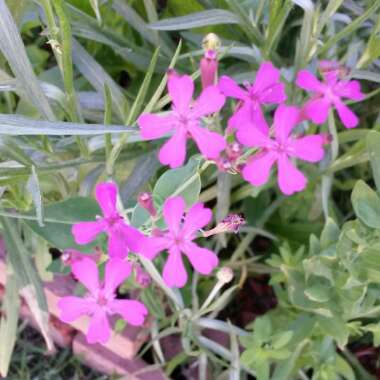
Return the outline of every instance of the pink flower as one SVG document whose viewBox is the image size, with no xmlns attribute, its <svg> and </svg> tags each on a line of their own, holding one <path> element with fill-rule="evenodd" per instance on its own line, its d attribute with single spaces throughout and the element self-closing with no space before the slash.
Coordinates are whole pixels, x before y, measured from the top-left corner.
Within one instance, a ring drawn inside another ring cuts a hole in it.
<svg viewBox="0 0 380 380">
<path fill-rule="evenodd" d="M 215 253 L 205 248 L 201 248 L 192 241 L 197 238 L 198 230 L 208 224 L 212 217 L 211 209 L 204 208 L 203 203 L 198 203 L 192 206 L 184 217 L 185 203 L 182 197 L 177 196 L 166 199 L 163 209 L 163 214 L 168 230 L 159 234 L 156 231 L 154 236 L 149 239 L 148 243 L 144 245 L 145 255 L 153 259 L 160 252 L 167 249 L 169 254 L 163 272 L 163 277 L 167 285 L 171 287 L 183 287 L 187 281 L 187 273 L 183 262 L 181 253 L 185 254 L 196 271 L 207 276 L 218 264 L 218 259 Z"/>
<path fill-rule="evenodd" d="M 262 149 L 250 159 L 244 168 L 242 173 L 244 178 L 252 184 L 256 186 L 260 186 L 267 182 L 273 165 L 277 162 L 278 170 L 278 183 L 281 190 L 284 194 L 289 195 L 302 190 L 306 187 L 307 180 L 303 174 L 293 164 L 289 158 L 294 157 L 311 162 L 318 162 L 323 158 L 324 154 L 323 145 L 325 141 L 323 136 L 319 135 L 312 135 L 296 138 L 289 134 L 299 121 L 299 109 L 294 106 L 280 105 L 275 112 L 273 126 L 275 138 L 270 139 L 268 126 L 264 120 L 264 125 L 260 129 L 253 127 L 242 130 L 238 137 L 243 145 L 250 147 L 257 147 Z M 264 134 L 262 130 L 266 131 Z"/>
<path fill-rule="evenodd" d="M 200 67 L 202 87 L 203 89 L 214 84 L 216 78 L 218 66 L 217 54 L 215 50 L 207 50 L 202 58 L 200 62 Z"/>
<path fill-rule="evenodd" d="M 91 221 L 81 222 L 73 225 L 72 230 L 76 244 L 87 244 L 91 242 L 101 233 L 106 232 L 108 236 L 108 252 L 111 257 L 118 257 L 122 258 L 126 256 L 129 250 L 137 252 L 144 237 L 137 229 L 127 224 L 117 210 L 116 203 L 118 189 L 116 184 L 111 182 L 97 184 L 95 192 L 97 200 L 104 216 L 95 221 Z"/>
<path fill-rule="evenodd" d="M 88 294 L 83 298 L 72 296 L 63 297 L 58 302 L 58 306 L 60 310 L 60 319 L 67 323 L 72 322 L 85 314 L 91 318 L 89 324 L 87 335 L 87 341 L 90 343 L 100 343 L 104 344 L 109 340 L 111 333 L 110 323 L 108 316 L 118 314 L 125 320 L 132 325 L 138 326 L 143 324 L 148 311 L 143 303 L 135 300 L 117 300 L 115 292 L 117 288 L 131 273 L 131 265 L 128 263 L 118 258 L 111 259 L 106 263 L 104 281 L 100 283 L 99 280 L 97 264 L 91 259 L 85 258 L 80 261 L 75 262 L 72 266 L 72 271 L 74 275 L 88 290 Z"/>
<path fill-rule="evenodd" d="M 137 120 L 142 137 L 147 140 L 157 139 L 162 137 L 173 130 L 173 136 L 161 147 L 159 154 L 159 159 L 162 164 L 168 165 L 173 168 L 183 165 L 186 155 L 186 142 L 189 137 L 193 138 L 200 151 L 208 159 L 217 158 L 220 152 L 224 149 L 226 144 L 223 136 L 217 133 L 201 127 L 201 118 L 219 111 L 224 104 L 225 98 L 216 86 L 210 86 L 204 89 L 198 99 L 193 104 L 192 100 L 194 89 L 194 83 L 191 77 L 187 75 L 179 76 L 174 72 L 170 72 L 168 82 L 168 91 L 173 103 L 173 108 L 171 113 L 166 116 L 160 116 L 148 113 L 142 114 Z"/>
<path fill-rule="evenodd" d="M 285 86 L 280 81 L 280 71 L 273 66 L 271 62 L 263 62 L 260 66 L 253 84 L 249 84 L 245 85 L 246 89 L 244 90 L 238 86 L 236 82 L 227 76 L 221 76 L 219 83 L 219 87 L 224 95 L 240 100 L 242 105 L 229 120 L 229 127 L 238 128 L 250 121 L 262 125 L 260 120 L 264 118 L 261 105 L 266 104 L 276 104 L 283 103 L 286 99 Z"/>
<path fill-rule="evenodd" d="M 302 70 L 297 74 L 296 84 L 303 89 L 312 92 L 313 96 L 304 106 L 304 114 L 317 125 L 326 122 L 330 108 L 335 107 L 338 113 L 340 119 L 346 128 L 353 128 L 357 126 L 359 122 L 358 118 L 343 102 L 340 98 L 346 98 L 359 101 L 363 99 L 364 95 L 361 91 L 359 81 L 339 80 L 338 71 L 334 70 L 324 73 L 325 80 L 321 82 L 311 73 L 306 70 Z"/>
</svg>

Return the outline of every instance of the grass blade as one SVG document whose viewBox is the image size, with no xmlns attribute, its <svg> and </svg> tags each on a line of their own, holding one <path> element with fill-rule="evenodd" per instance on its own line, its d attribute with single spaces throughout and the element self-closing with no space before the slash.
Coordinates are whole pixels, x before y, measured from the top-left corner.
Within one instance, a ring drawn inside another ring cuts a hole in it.
<svg viewBox="0 0 380 380">
<path fill-rule="evenodd" d="M 81 45 L 81 44 L 73 38 L 73 60 L 76 67 L 97 91 L 100 94 L 104 92 L 104 87 L 106 84 L 112 96 L 112 102 L 114 110 L 117 114 L 122 122 L 125 120 L 125 112 L 124 112 L 126 100 L 121 90 L 114 80 L 107 73 Z"/>
<path fill-rule="evenodd" d="M 35 269 L 31 258 L 19 235 L 19 225 L 17 221 L 4 217 L 0 217 L 0 221 L 3 227 L 4 232 L 4 236 L 8 254 L 8 258 L 18 278 L 20 285 L 20 293 L 24 298 L 30 309 L 39 327 L 44 338 L 49 351 L 54 350 L 54 345 L 49 333 L 48 321 L 49 317 L 48 309 L 43 288 L 38 275 Z"/>
<path fill-rule="evenodd" d="M 4 0 L 0 0 L 0 49 L 8 61 L 11 68 L 27 96 L 29 101 L 37 108 L 43 117 L 49 120 L 54 120 L 55 118 L 47 99 L 42 90 L 33 71 L 32 67 L 26 53 L 26 51 L 20 35 L 9 10 Z"/>
<path fill-rule="evenodd" d="M 17 278 L 12 269 L 9 263 L 7 265 L 10 273 L 7 276 L 5 294 L 2 307 L 4 313 L 1 318 L 0 325 L 0 339 L 1 343 L 0 348 L 0 375 L 5 378 L 7 375 L 11 359 L 17 336 L 18 314 L 20 305 L 19 294 L 19 283 Z"/>
<path fill-rule="evenodd" d="M 222 24 L 240 24 L 240 18 L 233 13 L 229 11 L 220 9 L 214 9 L 194 13 L 184 16 L 177 17 L 165 19 L 154 23 L 149 24 L 149 28 L 156 30 L 165 30 L 169 31 L 190 29 L 195 28 L 206 26 Z"/>
<path fill-rule="evenodd" d="M 32 119 L 17 115 L 0 114 L 0 135 L 54 135 L 58 136 L 67 135 L 71 135 L 75 136 L 80 135 L 95 135 L 107 133 L 125 133 L 136 137 L 139 135 L 138 131 L 134 128 L 118 125 L 110 125 L 108 126 L 100 124 L 84 124 L 65 122 L 51 122 Z"/>
</svg>

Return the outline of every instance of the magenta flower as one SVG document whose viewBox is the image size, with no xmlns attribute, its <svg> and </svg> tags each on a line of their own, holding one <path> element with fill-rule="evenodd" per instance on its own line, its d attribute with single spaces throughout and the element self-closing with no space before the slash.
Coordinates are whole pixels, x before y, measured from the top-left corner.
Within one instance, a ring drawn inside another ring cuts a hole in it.
<svg viewBox="0 0 380 380">
<path fill-rule="evenodd" d="M 98 269 L 96 264 L 92 259 L 85 258 L 80 261 L 75 262 L 72 266 L 72 271 L 74 275 L 88 290 L 88 294 L 83 298 L 72 296 L 63 297 L 58 302 L 58 306 L 60 310 L 60 319 L 67 323 L 72 322 L 84 315 L 90 316 L 90 320 L 86 337 L 89 343 L 100 343 L 104 344 L 109 340 L 111 333 L 110 321 L 108 317 L 113 315 L 118 314 L 125 320 L 132 325 L 139 326 L 143 324 L 148 311 L 144 304 L 135 300 L 117 300 L 115 292 L 117 288 L 131 273 L 131 265 L 128 263 L 118 258 L 110 259 L 107 263 L 105 269 L 104 281 L 99 282 Z"/>
<path fill-rule="evenodd" d="M 324 142 L 324 137 L 320 135 L 312 135 L 296 138 L 289 134 L 299 121 L 299 109 L 294 106 L 280 105 L 275 112 L 273 126 L 275 138 L 270 139 L 268 126 L 264 120 L 265 125 L 260 128 L 251 128 L 242 130 L 238 137 L 241 143 L 249 147 L 257 147 L 261 149 L 258 153 L 250 158 L 247 163 L 242 172 L 244 179 L 256 186 L 260 186 L 267 182 L 273 165 L 277 162 L 278 170 L 278 183 L 281 191 L 288 196 L 305 188 L 307 181 L 306 177 L 293 164 L 290 159 L 292 157 L 311 162 L 318 162 L 323 158 L 324 154 L 323 146 Z M 268 131 L 263 134 L 262 130 Z"/>
<path fill-rule="evenodd" d="M 105 232 L 108 236 L 108 254 L 112 257 L 117 257 L 122 258 L 126 256 L 129 250 L 137 252 L 145 236 L 136 229 L 127 224 L 119 213 L 116 207 L 117 194 L 118 190 L 116 184 L 111 182 L 101 183 L 96 186 L 96 198 L 103 213 L 103 217 L 95 221 L 91 221 L 81 222 L 73 225 L 72 230 L 76 244 L 87 244 L 91 242 L 101 233 Z"/>
<path fill-rule="evenodd" d="M 162 164 L 167 165 L 173 168 L 183 165 L 186 157 L 186 143 L 189 136 L 194 140 L 200 151 L 206 158 L 210 159 L 217 158 L 220 152 L 225 148 L 226 143 L 222 135 L 201 127 L 201 118 L 219 111 L 224 104 L 225 98 L 216 86 L 209 86 L 203 90 L 198 99 L 193 104 L 192 100 L 194 89 L 194 83 L 191 77 L 187 75 L 179 76 L 174 72 L 170 72 L 168 82 L 168 91 L 173 103 L 172 112 L 167 116 L 159 116 L 155 114 L 145 113 L 138 118 L 137 122 L 140 127 L 141 134 L 144 139 L 149 140 L 161 138 L 169 132 L 173 132 L 172 136 L 161 148 L 159 154 L 159 159 Z"/>
<path fill-rule="evenodd" d="M 323 82 L 320 82 L 313 74 L 306 70 L 302 70 L 297 74 L 296 84 L 303 89 L 312 92 L 313 96 L 304 106 L 303 113 L 316 124 L 320 124 L 325 123 L 328 117 L 329 109 L 335 107 L 341 121 L 346 128 L 353 128 L 357 126 L 359 122 L 358 118 L 343 102 L 340 98 L 346 98 L 359 101 L 363 99 L 364 95 L 361 91 L 359 82 L 355 80 L 351 81 L 345 80 L 339 80 L 338 71 L 334 70 L 325 73 Z"/>
<path fill-rule="evenodd" d="M 242 105 L 229 120 L 229 126 L 235 128 L 245 125 L 250 121 L 259 126 L 263 123 L 260 121 L 264 118 L 261 105 L 268 104 L 278 104 L 282 103 L 287 99 L 284 84 L 280 82 L 280 71 L 273 66 L 271 62 L 263 62 L 260 66 L 253 84 L 245 85 L 245 90 L 239 87 L 235 81 L 227 76 L 221 76 L 219 83 L 219 87 L 224 95 L 240 100 Z M 265 133 L 267 131 L 261 131 Z"/>
<path fill-rule="evenodd" d="M 171 287 L 183 287 L 187 281 L 187 273 L 183 262 L 181 253 L 185 254 L 196 271 L 207 276 L 218 264 L 218 259 L 215 253 L 205 248 L 201 248 L 192 241 L 197 238 L 198 230 L 208 224 L 212 217 L 211 209 L 204 208 L 203 203 L 198 203 L 192 206 L 184 217 L 185 205 L 185 200 L 181 197 L 177 196 L 166 199 L 163 208 L 163 215 L 169 230 L 163 232 L 157 233 L 144 245 L 145 255 L 152 259 L 160 252 L 164 250 L 168 250 L 168 258 L 164 267 L 163 273 L 163 277 L 167 285 Z"/>
</svg>

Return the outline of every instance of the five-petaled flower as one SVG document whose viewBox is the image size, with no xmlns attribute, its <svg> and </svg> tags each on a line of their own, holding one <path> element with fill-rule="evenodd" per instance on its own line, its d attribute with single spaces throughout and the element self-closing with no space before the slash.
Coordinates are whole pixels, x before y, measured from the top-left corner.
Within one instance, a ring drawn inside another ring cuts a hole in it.
<svg viewBox="0 0 380 380">
<path fill-rule="evenodd" d="M 319 81 L 310 71 L 302 70 L 297 74 L 296 84 L 303 89 L 312 92 L 313 96 L 303 107 L 303 112 L 305 116 L 317 124 L 321 124 L 326 122 L 330 108 L 335 107 L 341 121 L 346 128 L 353 128 L 357 126 L 359 122 L 358 118 L 343 102 L 341 98 L 346 98 L 359 101 L 364 99 L 364 95 L 361 91 L 359 82 L 355 80 L 339 80 L 339 72 L 335 70 L 324 72 L 324 82 Z"/>
<path fill-rule="evenodd" d="M 242 104 L 230 119 L 228 123 L 230 127 L 239 129 L 244 127 L 247 123 L 252 122 L 256 124 L 261 125 L 264 117 L 261 106 L 265 104 L 278 104 L 283 103 L 286 99 L 285 86 L 280 81 L 280 71 L 273 66 L 271 62 L 264 62 L 260 66 L 253 84 L 248 83 L 245 90 L 238 86 L 234 80 L 227 76 L 221 76 L 219 83 L 219 87 L 224 95 L 240 100 Z"/>
<path fill-rule="evenodd" d="M 163 277 L 167 285 L 171 287 L 183 287 L 187 281 L 187 273 L 183 262 L 181 253 L 185 254 L 196 271 L 207 276 L 218 264 L 218 259 L 215 253 L 205 248 L 200 247 L 192 241 L 197 238 L 197 234 L 200 229 L 209 223 L 212 217 L 211 210 L 204 207 L 202 203 L 197 203 L 190 208 L 184 217 L 186 204 L 182 197 L 177 196 L 166 199 L 163 208 L 163 214 L 168 230 L 157 233 L 144 244 L 144 254 L 153 260 L 160 251 L 167 250 L 169 254 L 163 272 Z"/>
<path fill-rule="evenodd" d="M 69 323 L 74 321 L 85 314 L 90 317 L 86 340 L 90 343 L 100 343 L 104 344 L 110 339 L 111 331 L 109 316 L 117 314 L 132 325 L 139 326 L 143 324 L 148 311 L 144 304 L 135 300 L 117 300 L 115 292 L 117 288 L 131 273 L 132 268 L 129 263 L 118 258 L 109 259 L 105 267 L 104 281 L 99 281 L 98 270 L 96 263 L 92 260 L 88 258 L 83 259 L 75 262 L 72 266 L 72 271 L 75 277 L 87 288 L 88 292 L 86 296 L 82 298 L 74 296 L 68 296 L 61 298 L 58 302 L 58 306 L 60 310 L 60 319 L 65 322 Z"/>
<path fill-rule="evenodd" d="M 72 228 L 72 233 L 77 244 L 87 244 L 91 242 L 101 233 L 106 232 L 108 236 L 108 254 L 112 257 L 118 257 L 122 258 L 127 256 L 129 249 L 137 253 L 145 236 L 132 226 L 128 225 L 118 211 L 116 206 L 118 189 L 116 184 L 112 182 L 107 182 L 98 184 L 95 191 L 97 200 L 104 216 L 95 221 L 87 221 L 74 224 Z"/>
<path fill-rule="evenodd" d="M 241 143 L 249 147 L 255 147 L 260 148 L 260 151 L 249 159 L 242 173 L 244 178 L 252 184 L 256 186 L 260 186 L 267 182 L 273 165 L 277 162 L 278 168 L 278 183 L 281 191 L 288 196 L 305 188 L 307 181 L 306 177 L 293 165 L 289 158 L 292 157 L 311 162 L 318 162 L 323 158 L 324 154 L 323 146 L 324 142 L 324 137 L 320 135 L 312 135 L 296 138 L 290 135 L 290 133 L 299 121 L 299 108 L 292 106 L 280 105 L 275 112 L 273 126 L 275 138 L 270 138 L 269 128 L 265 121 L 259 128 L 253 125 L 240 130 L 237 136 Z"/>
<path fill-rule="evenodd" d="M 149 113 L 144 113 L 138 118 L 137 122 L 140 127 L 141 134 L 144 139 L 149 140 L 160 138 L 170 132 L 174 132 L 170 138 L 161 148 L 159 154 L 159 159 L 162 164 L 168 165 L 172 168 L 179 167 L 185 162 L 186 154 L 186 143 L 189 136 L 194 140 L 200 151 L 206 158 L 211 159 L 217 158 L 226 145 L 224 137 L 219 134 L 201 126 L 201 118 L 219 111 L 224 104 L 225 98 L 216 86 L 209 86 L 203 90 L 198 99 L 194 103 L 192 100 L 194 89 L 194 83 L 191 77 L 187 75 L 180 76 L 173 71 L 168 73 L 168 91 L 173 104 L 172 111 L 168 116 L 161 116 Z"/>
</svg>

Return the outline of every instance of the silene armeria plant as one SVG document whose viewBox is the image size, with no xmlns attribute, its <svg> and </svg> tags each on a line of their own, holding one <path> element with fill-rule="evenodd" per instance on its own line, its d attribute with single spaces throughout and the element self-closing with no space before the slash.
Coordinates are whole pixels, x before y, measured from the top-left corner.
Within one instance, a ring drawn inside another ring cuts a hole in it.
<svg viewBox="0 0 380 380">
<path fill-rule="evenodd" d="M 379 66 L 380 1 L 279 1 L 190 1 L 188 7 L 199 11 L 184 16 L 176 1 L 161 2 L 91 1 L 88 7 L 97 17 L 66 1 L 34 1 L 29 18 L 36 14 L 43 28 L 38 38 L 47 39 L 49 51 L 47 60 L 30 63 L 21 40 L 13 43 L 8 37 L 17 31 L 15 11 L 0 0 L 0 73 L 1 109 L 20 111 L 24 116 L 0 115 L 0 132 L 10 136 L 1 140 L 0 154 L 10 156 L 0 167 L 0 220 L 7 250 L 7 284 L 0 328 L 0 337 L 7 331 L 18 332 L 7 315 L 17 315 L 19 306 L 8 301 L 20 292 L 33 312 L 49 348 L 48 313 L 42 285 L 32 265 L 34 261 L 45 283 L 59 276 L 75 285 L 57 301 L 60 320 L 70 325 L 85 320 L 87 344 L 107 345 L 130 324 L 151 333 L 140 353 L 150 352 L 151 367 L 140 372 L 161 371 L 174 379 L 287 380 L 370 380 L 380 373 L 373 360 L 380 345 L 380 144 L 378 98 Z M 43 134 L 34 140 L 36 124 L 31 115 L 32 104 L 40 111 Z M 95 58 L 108 67 L 110 59 L 117 60 L 118 85 Z M 221 22 L 229 26 L 205 35 L 201 46 L 199 33 Z M 0 375 L 6 376 L 10 363 L 0 354 Z M 48 67 L 54 59 L 58 63 L 36 78 L 32 71 Z M 158 21 L 161 11 L 179 16 Z M 91 38 L 91 56 L 81 44 Z M 41 87 L 43 91 L 26 102 L 25 98 Z M 154 46 L 159 46 L 152 58 L 148 52 Z M 18 127 L 26 134 L 16 139 Z M 350 48 L 336 45 L 349 40 Z M 31 88 L 24 70 L 32 75 Z M 59 74 L 53 84 L 44 81 Z M 118 23 L 125 17 L 125 31 Z M 28 22 L 16 20 L 27 29 Z M 182 31 L 173 37 L 170 30 Z M 127 92 L 119 84 L 127 82 Z M 98 46 L 105 43 L 105 53 Z"/>
</svg>

